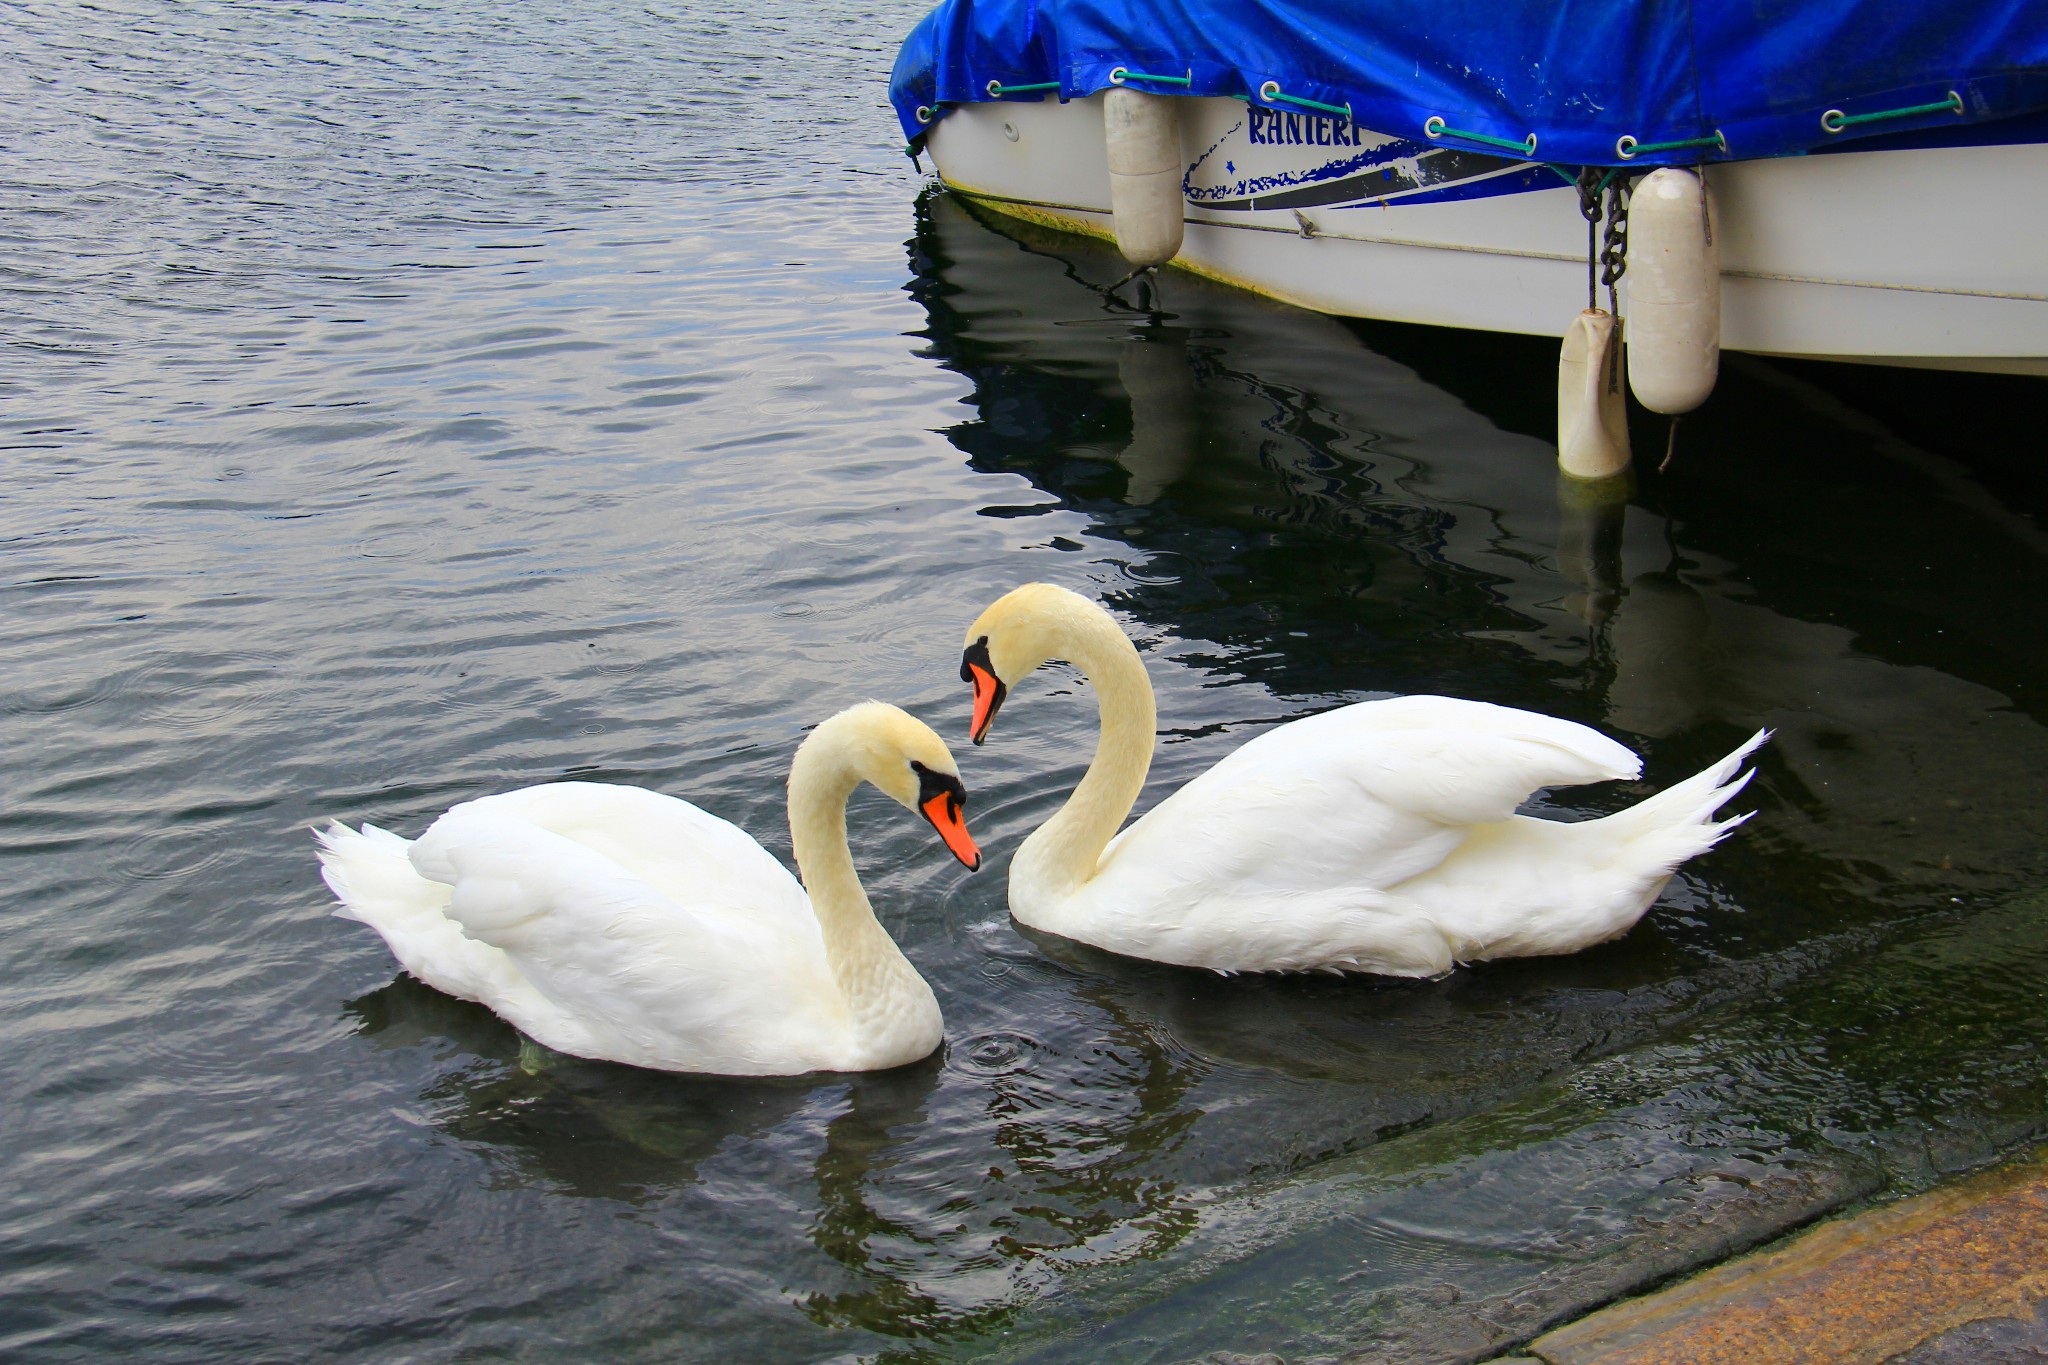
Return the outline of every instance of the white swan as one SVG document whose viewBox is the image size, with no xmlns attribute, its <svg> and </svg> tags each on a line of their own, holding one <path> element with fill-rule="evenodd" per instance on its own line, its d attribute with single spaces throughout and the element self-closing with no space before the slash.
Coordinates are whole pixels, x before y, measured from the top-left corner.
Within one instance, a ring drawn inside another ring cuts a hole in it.
<svg viewBox="0 0 2048 1365">
<path fill-rule="evenodd" d="M 927 817 L 954 854 L 972 870 L 981 860 L 963 821 L 964 791 L 946 744 L 923 723 L 892 706 L 870 701 L 821 723 L 797 750 L 788 781 L 789 826 L 802 885 L 751 836 L 683 800 L 632 787 L 576 782 L 542 785 L 462 803 L 441 816 L 415 844 L 367 824 L 359 832 L 336 824 L 318 834 L 323 876 L 341 903 L 334 913 L 375 927 L 405 969 L 432 987 L 485 1005 L 533 1039 L 561 1052 L 660 1069 L 733 1075 L 777 1075 L 890 1068 L 927 1056 L 942 1040 L 942 1019 L 932 991 L 875 918 L 852 863 L 845 832 L 845 802 L 862 779 Z"/>
<path fill-rule="evenodd" d="M 1716 823 L 1713 813 L 1749 780 L 1734 774 L 1769 733 L 1763 731 L 1713 767 L 1624 811 L 1596 820 L 1569 824 L 1513 814 L 1537 788 L 1637 777 L 1640 760 L 1626 748 L 1577 723 L 1490 704 L 1425 695 L 1354 704 L 1280 726 L 1246 743 L 1118 834 L 1144 783 L 1155 741 L 1154 697 L 1139 653 L 1104 609 L 1059 586 L 1031 583 L 997 600 L 968 628 L 962 678 L 975 686 L 972 738 L 980 744 L 1010 684 L 1053 657 L 1074 663 L 1098 690 L 1101 731 L 1094 761 L 1066 804 L 1025 841 L 1013 859 L 1008 902 L 1021 924 L 1131 956 L 1221 971 L 1355 970 L 1413 977 L 1442 975 L 1459 963 L 1504 956 L 1568 953 L 1622 934 L 1638 920 L 1680 863 L 1712 846 L 1747 815 Z"/>
</svg>

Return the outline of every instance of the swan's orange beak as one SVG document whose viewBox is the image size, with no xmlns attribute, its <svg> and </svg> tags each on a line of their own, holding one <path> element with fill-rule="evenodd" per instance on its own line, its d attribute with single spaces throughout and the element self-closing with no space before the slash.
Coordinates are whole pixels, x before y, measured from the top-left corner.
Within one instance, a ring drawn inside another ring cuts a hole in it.
<svg viewBox="0 0 2048 1365">
<path fill-rule="evenodd" d="M 948 848 L 970 871 L 979 870 L 981 855 L 966 827 L 960 794 L 950 791 L 940 791 L 923 802 L 920 809 L 937 831 Z"/>
<path fill-rule="evenodd" d="M 964 819 L 965 789 L 958 776 L 937 771 L 913 760 L 911 767 L 918 777 L 920 785 L 917 807 L 939 834 L 949 849 L 970 871 L 979 870 L 981 855 L 966 827 Z"/>
<path fill-rule="evenodd" d="M 988 729 L 1006 696 L 1006 686 L 996 674 L 989 656 L 987 637 L 983 636 L 965 649 L 960 677 L 972 685 L 974 702 L 970 736 L 976 746 L 983 743 Z"/>
</svg>

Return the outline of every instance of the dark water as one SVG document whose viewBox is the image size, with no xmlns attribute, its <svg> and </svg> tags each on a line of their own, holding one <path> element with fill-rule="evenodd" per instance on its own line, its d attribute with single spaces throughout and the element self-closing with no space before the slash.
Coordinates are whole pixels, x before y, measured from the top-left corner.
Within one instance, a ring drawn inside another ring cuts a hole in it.
<svg viewBox="0 0 2048 1365">
<path fill-rule="evenodd" d="M 919 6 L 757 5 L 718 18 L 681 5 L 7 5 L 12 63 L 0 68 L 0 509 L 0 1357 L 42 1360 L 776 1360 L 1003 1356 L 1183 1360 L 1217 1348 L 1474 1359 L 1580 1307 L 1851 1200 L 1985 1160 L 2043 1129 L 2048 970 L 2041 808 L 2048 752 L 2038 385 L 1729 360 L 1716 399 L 1681 428 L 1666 472 L 1660 421 L 1636 431 L 1651 460 L 1625 497 L 1560 489 L 1545 436 L 1553 345 L 1323 320 L 1173 275 L 1154 314 L 1106 297 L 1107 253 L 920 194 L 882 103 L 885 70 Z M 968 750 L 958 633 L 989 598 L 1040 577 L 1107 601 L 1141 644 L 1160 695 L 1162 744 L 1148 803 L 1268 724 L 1373 695 L 1426 689 L 1537 708 L 1600 726 L 1646 754 L 1647 784 L 1554 794 L 1542 806 L 1565 818 L 1615 809 L 1773 726 L 1741 834 L 1684 873 L 1635 933 L 1576 958 L 1470 968 L 1440 983 L 1216 979 L 1022 937 L 1003 910 L 1008 851 L 1061 800 L 1092 744 L 1090 699 L 1054 669 L 1020 685 L 989 748 Z M 332 815 L 414 832 L 460 798 L 569 775 L 642 783 L 689 796 L 787 854 L 780 785 L 805 725 L 868 695 L 908 705 L 957 742 L 989 868 L 969 878 L 897 807 L 866 793 L 850 818 L 871 895 L 947 1011 L 948 1049 L 890 1075 L 747 1083 L 659 1075 L 541 1055 L 490 1015 L 401 978 L 374 934 L 327 916 L 307 827 Z"/>
</svg>

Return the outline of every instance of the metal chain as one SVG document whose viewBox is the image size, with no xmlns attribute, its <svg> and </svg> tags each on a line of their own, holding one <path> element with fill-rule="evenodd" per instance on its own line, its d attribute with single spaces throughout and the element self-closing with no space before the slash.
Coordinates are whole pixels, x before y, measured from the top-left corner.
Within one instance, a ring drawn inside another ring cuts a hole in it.
<svg viewBox="0 0 2048 1365">
<path fill-rule="evenodd" d="M 1579 209 L 1588 226 L 1587 268 L 1588 272 L 1588 311 L 1597 308 L 1598 227 L 1602 214 L 1600 190 L 1601 172 L 1599 167 L 1581 167 L 1575 183 L 1579 198 Z"/>
<path fill-rule="evenodd" d="M 1617 283 L 1626 270 L 1628 200 L 1629 178 L 1618 171 L 1608 187 L 1606 228 L 1600 256 L 1602 269 L 1601 279 L 1608 289 L 1609 312 L 1617 321 L 1617 342 L 1608 349 L 1607 384 L 1610 393 L 1619 393 L 1622 387 L 1624 346 L 1620 344 L 1621 327 Z"/>
<path fill-rule="evenodd" d="M 1619 317 L 1617 283 L 1626 270 L 1628 200 L 1626 177 L 1618 177 L 1607 189 L 1607 209 L 1604 239 L 1599 254 L 1601 283 L 1607 286 L 1609 297 L 1609 311 Z"/>
</svg>

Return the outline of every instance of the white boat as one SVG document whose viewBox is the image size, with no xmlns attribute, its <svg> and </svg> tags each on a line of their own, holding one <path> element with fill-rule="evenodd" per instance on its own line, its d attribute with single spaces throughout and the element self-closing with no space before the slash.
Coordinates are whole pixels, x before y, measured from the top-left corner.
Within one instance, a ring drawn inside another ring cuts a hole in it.
<svg viewBox="0 0 2048 1365">
<path fill-rule="evenodd" d="M 1681 412 L 1710 390 L 1716 350 L 2022 374 L 2048 373 L 2048 4 L 1977 0 L 1905 8 L 1883 0 L 1649 0 L 1623 7 L 1600 0 L 1258 0 L 941 0 L 899 52 L 890 94 L 913 154 L 929 151 L 945 184 L 1002 212 L 1072 231 L 1115 236 L 1135 265 L 1172 264 L 1325 313 L 1539 335 L 1578 335 L 1596 359 L 1614 352 L 1613 314 L 1628 318 L 1631 383 L 1639 351 L 1689 367 L 1696 382 L 1656 410 Z M 1608 310 L 1589 338 L 1581 311 Z"/>
<path fill-rule="evenodd" d="M 1323 313 L 1557 337 L 1588 300 L 1588 230 L 1576 188 L 1547 166 L 1452 148 L 1417 151 L 1413 140 L 1365 131 L 1319 113 L 1276 113 L 1230 98 L 1179 99 L 1186 228 L 1174 265 Z M 1856 151 L 1710 164 L 1702 168 L 1714 199 L 1721 283 L 1721 346 L 1761 354 L 2048 376 L 2048 140 L 2004 144 Z M 1007 215 L 1101 237 L 1113 234 L 1101 94 L 1062 102 L 1050 96 L 958 105 L 932 126 L 924 142 L 945 185 Z M 1622 314 L 1629 312 L 1629 275 L 1617 281 Z"/>
</svg>

